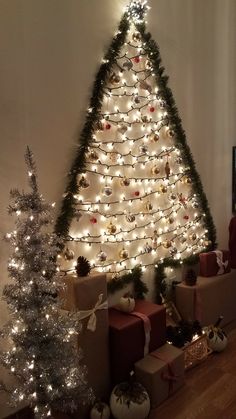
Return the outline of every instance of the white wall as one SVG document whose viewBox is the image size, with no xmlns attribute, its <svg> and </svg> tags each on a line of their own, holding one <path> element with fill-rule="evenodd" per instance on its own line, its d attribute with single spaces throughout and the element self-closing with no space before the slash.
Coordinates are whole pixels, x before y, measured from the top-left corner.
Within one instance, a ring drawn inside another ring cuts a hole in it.
<svg viewBox="0 0 236 419">
<path fill-rule="evenodd" d="M 129 0 L 0 0 L 0 139 L 1 143 L 0 164 L 0 234 L 5 234 L 13 225 L 6 209 L 9 202 L 9 190 L 13 187 L 26 188 L 25 168 L 23 156 L 27 143 L 31 146 L 37 161 L 41 190 L 47 200 L 59 202 L 64 188 L 66 172 L 71 163 L 77 134 L 82 127 L 94 77 L 102 56 L 118 24 L 124 6 Z M 235 25 L 236 11 L 236 0 L 149 0 L 150 9 L 148 28 L 159 45 L 164 65 L 170 78 L 169 84 L 173 91 L 193 155 L 203 182 L 218 232 L 218 241 L 221 248 L 227 246 L 227 228 L 231 213 L 231 150 L 236 138 L 235 106 L 236 102 L 236 54 L 235 49 L 236 29 Z M 6 260 L 9 250 L 2 242 L 0 249 L 1 287 L 6 279 Z M 1 310 L 3 319 L 5 310 Z"/>
</svg>

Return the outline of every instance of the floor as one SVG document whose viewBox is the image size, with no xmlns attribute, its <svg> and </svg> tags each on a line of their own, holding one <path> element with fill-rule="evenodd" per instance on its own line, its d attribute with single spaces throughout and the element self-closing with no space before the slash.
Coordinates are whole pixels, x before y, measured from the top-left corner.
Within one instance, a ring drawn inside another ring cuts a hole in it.
<svg viewBox="0 0 236 419">
<path fill-rule="evenodd" d="M 156 409 L 151 411 L 148 419 L 236 419 L 236 321 L 225 330 L 228 334 L 229 343 L 227 348 L 223 353 L 210 355 L 206 361 L 186 373 L 186 384 L 175 394 L 160 406 Z M 18 415 L 11 416 L 11 419 L 28 419 L 27 410 Z M 0 418 L 6 417 L 0 414 Z"/>
</svg>

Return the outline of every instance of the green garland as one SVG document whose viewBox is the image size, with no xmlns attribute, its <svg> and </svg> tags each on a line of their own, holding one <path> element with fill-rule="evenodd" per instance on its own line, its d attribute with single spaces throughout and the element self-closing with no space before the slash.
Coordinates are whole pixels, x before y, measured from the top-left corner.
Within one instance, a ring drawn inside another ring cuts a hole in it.
<svg viewBox="0 0 236 419">
<path fill-rule="evenodd" d="M 133 283 L 134 287 L 134 293 L 136 298 L 140 299 L 144 299 L 146 293 L 147 293 L 148 289 L 144 282 L 141 280 L 142 274 L 141 268 L 137 266 L 129 273 L 125 274 L 121 277 L 116 277 L 112 279 L 112 280 L 108 282 L 108 292 L 112 294 L 113 293 L 124 288 L 127 284 Z"/>
<path fill-rule="evenodd" d="M 75 158 L 68 176 L 66 190 L 62 201 L 61 210 L 55 225 L 55 232 L 60 236 L 64 238 L 68 235 L 70 225 L 75 214 L 76 200 L 73 196 L 79 192 L 79 188 L 77 182 L 77 175 L 83 173 L 86 169 L 86 161 L 85 157 L 92 138 L 92 134 L 96 127 L 96 124 L 99 120 L 103 97 L 105 84 L 111 68 L 114 63 L 125 40 L 130 23 L 126 12 L 122 17 L 117 34 L 113 39 L 96 76 L 90 101 L 89 108 L 84 126 L 78 141 L 78 147 Z M 137 24 L 136 27 L 141 34 L 143 41 L 146 43 L 145 48 L 150 60 L 152 61 L 154 71 L 159 89 L 159 95 L 165 100 L 170 122 L 170 127 L 175 131 L 177 144 L 184 162 L 189 168 L 191 175 L 192 183 L 199 200 L 202 212 L 205 213 L 204 222 L 207 229 L 210 242 L 205 251 L 213 250 L 216 246 L 216 231 L 200 178 L 196 170 L 194 161 L 188 145 L 187 145 L 185 133 L 182 127 L 177 108 L 171 91 L 167 85 L 168 77 L 164 75 L 164 68 L 161 64 L 161 59 L 158 47 L 150 34 L 145 32 L 145 24 Z M 148 289 L 141 279 L 141 271 L 138 267 L 133 269 L 131 273 L 126 274 L 119 278 L 115 278 L 108 283 L 108 291 L 112 293 L 122 288 L 129 283 L 133 281 L 136 295 L 140 298 L 143 298 Z M 169 258 L 158 264 L 155 281 L 156 285 L 156 300 L 160 302 L 160 295 L 164 282 L 164 268 L 168 266 L 179 266 L 180 262 Z"/>
</svg>

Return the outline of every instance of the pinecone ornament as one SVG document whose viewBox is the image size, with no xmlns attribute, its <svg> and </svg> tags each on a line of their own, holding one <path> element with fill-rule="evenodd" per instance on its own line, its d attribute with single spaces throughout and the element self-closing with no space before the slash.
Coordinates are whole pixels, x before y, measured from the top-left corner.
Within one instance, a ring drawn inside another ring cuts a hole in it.
<svg viewBox="0 0 236 419">
<path fill-rule="evenodd" d="M 79 256 L 77 260 L 76 271 L 78 277 L 82 277 L 86 276 L 90 273 L 91 269 L 91 266 L 88 260 L 88 259 L 83 256 Z"/>
</svg>

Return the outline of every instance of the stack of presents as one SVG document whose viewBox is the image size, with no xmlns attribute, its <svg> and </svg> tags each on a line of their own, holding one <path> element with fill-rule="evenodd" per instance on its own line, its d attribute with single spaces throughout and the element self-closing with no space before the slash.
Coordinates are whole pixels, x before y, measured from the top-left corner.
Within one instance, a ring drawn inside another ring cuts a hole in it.
<svg viewBox="0 0 236 419">
<path fill-rule="evenodd" d="M 97 399 L 108 400 L 112 389 L 115 385 L 129 379 L 130 373 L 133 369 L 136 379 L 147 389 L 151 403 L 151 407 L 155 408 L 181 387 L 184 383 L 185 363 L 183 350 L 175 347 L 166 342 L 166 311 L 164 305 L 158 305 L 146 300 L 136 300 L 134 309 L 130 312 L 125 312 L 113 307 L 108 308 L 107 299 L 107 283 L 105 274 L 95 274 L 81 279 L 71 275 L 65 277 L 66 284 L 65 307 L 68 310 L 78 309 L 89 314 L 82 322 L 84 328 L 78 338 L 78 344 L 84 351 L 84 357 L 83 361 L 88 367 L 88 381 L 93 388 Z M 233 270 L 230 273 L 230 266 L 227 252 L 216 253 L 201 254 L 200 267 L 201 274 L 198 278 L 196 286 L 187 286 L 182 282 L 176 286 L 176 304 L 183 318 L 187 320 L 193 320 L 197 318 L 207 324 L 214 322 L 221 313 L 227 322 L 234 318 L 235 307 L 231 307 L 236 294 L 236 283 Z M 217 257 L 221 259 L 223 270 L 219 271 Z M 88 412 L 86 411 L 81 417 L 88 418 Z"/>
</svg>

